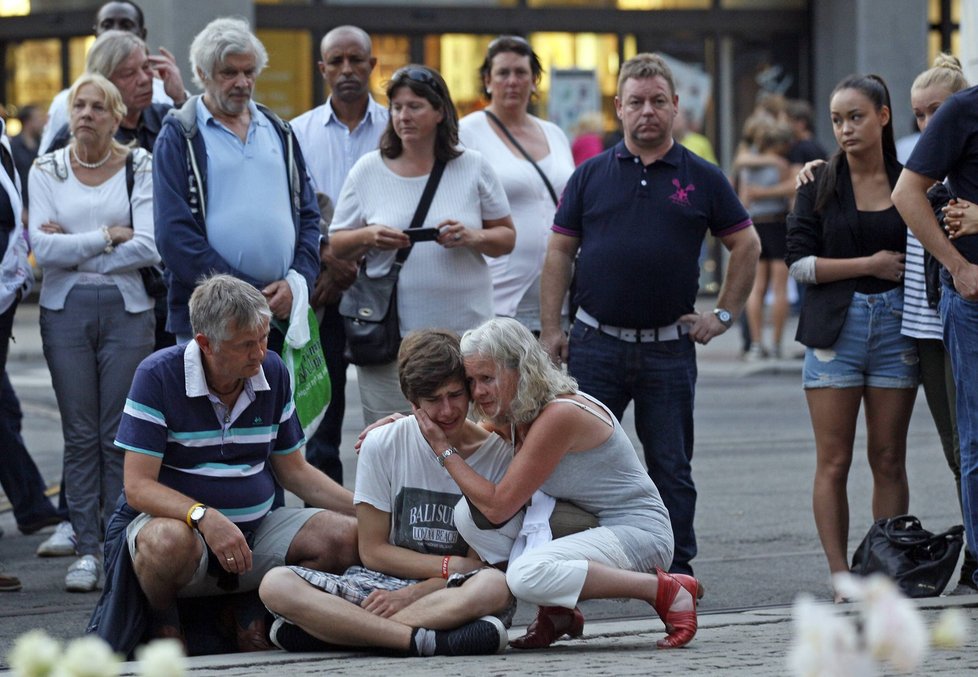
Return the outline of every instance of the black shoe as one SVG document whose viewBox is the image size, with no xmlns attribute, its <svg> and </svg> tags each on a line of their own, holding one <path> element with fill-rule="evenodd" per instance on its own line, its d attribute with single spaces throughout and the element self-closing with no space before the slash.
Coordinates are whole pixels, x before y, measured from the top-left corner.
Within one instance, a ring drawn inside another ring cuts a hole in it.
<svg viewBox="0 0 978 677">
<path fill-rule="evenodd" d="M 494 616 L 485 616 L 479 619 L 466 624 L 456 629 L 448 631 L 436 631 L 434 655 L 460 656 L 473 655 L 486 655 L 500 653 L 505 649 L 508 643 L 508 634 L 502 622 Z"/>
<path fill-rule="evenodd" d="M 308 633 L 300 627 L 282 618 L 276 618 L 269 631 L 269 638 L 273 644 L 284 651 L 293 652 L 319 652 L 326 651 L 332 648 L 330 644 L 319 639 Z"/>
<path fill-rule="evenodd" d="M 18 525 L 18 530 L 25 535 L 31 535 L 44 528 L 60 524 L 63 520 L 60 516 L 54 514 L 47 517 L 22 525 Z"/>
</svg>

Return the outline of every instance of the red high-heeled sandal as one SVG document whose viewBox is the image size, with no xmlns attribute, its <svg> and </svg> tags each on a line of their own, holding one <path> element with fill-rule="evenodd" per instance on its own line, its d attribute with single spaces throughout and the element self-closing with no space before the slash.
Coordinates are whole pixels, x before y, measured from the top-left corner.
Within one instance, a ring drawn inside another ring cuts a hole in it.
<svg viewBox="0 0 978 677">
<path fill-rule="evenodd" d="M 540 606 L 535 620 L 528 626 L 526 634 L 509 642 L 516 649 L 538 649 L 547 647 L 566 634 L 573 638 L 579 637 L 583 634 L 584 618 L 579 608 L 569 609 L 553 606 Z"/>
<path fill-rule="evenodd" d="M 696 605 L 698 584 L 695 578 L 681 574 L 670 574 L 657 567 L 658 585 L 654 608 L 664 623 L 668 634 L 666 638 L 657 641 L 657 647 L 662 648 L 679 648 L 691 641 L 697 631 L 698 623 L 695 609 Z M 693 610 L 672 611 L 671 608 L 681 588 L 687 589 L 692 598 Z"/>
</svg>

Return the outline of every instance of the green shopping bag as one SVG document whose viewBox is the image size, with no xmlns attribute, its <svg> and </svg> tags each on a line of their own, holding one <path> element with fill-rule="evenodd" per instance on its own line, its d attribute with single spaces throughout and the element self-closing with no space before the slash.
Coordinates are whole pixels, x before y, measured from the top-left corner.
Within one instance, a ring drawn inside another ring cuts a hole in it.
<svg viewBox="0 0 978 677">
<path fill-rule="evenodd" d="M 282 352 L 282 358 L 289 371 L 296 410 L 306 438 L 310 439 L 317 429 L 331 400 L 331 384 L 324 355 L 321 347 L 319 327 L 314 311 L 310 308 L 307 315 L 309 330 L 309 339 L 302 347 L 294 347 L 286 340 Z"/>
</svg>

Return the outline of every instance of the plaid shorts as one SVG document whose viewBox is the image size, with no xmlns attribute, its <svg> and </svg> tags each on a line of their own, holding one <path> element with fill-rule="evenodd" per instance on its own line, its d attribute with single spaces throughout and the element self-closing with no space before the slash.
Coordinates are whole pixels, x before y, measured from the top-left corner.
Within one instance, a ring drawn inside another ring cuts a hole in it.
<svg viewBox="0 0 978 677">
<path fill-rule="evenodd" d="M 360 566 L 351 566 L 341 575 L 334 574 L 298 566 L 288 566 L 289 569 L 315 587 L 359 606 L 375 590 L 395 591 L 422 581 L 419 579 L 404 579 L 391 576 Z M 458 587 L 483 569 L 478 569 L 464 574 L 458 573 L 453 574 L 447 579 L 446 588 Z M 516 607 L 516 599 L 511 596 L 511 603 L 504 611 L 497 615 L 507 628 L 511 626 Z"/>
</svg>

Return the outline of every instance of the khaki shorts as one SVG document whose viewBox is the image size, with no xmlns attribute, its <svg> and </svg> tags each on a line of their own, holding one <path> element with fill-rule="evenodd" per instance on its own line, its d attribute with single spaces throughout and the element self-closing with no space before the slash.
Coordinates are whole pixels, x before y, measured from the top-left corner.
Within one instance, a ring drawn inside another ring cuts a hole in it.
<svg viewBox="0 0 978 677">
<path fill-rule="evenodd" d="M 201 533 L 195 532 L 202 546 L 202 553 L 196 570 L 190 582 L 178 592 L 178 597 L 196 597 L 248 591 L 257 589 L 264 575 L 274 567 L 284 565 L 287 552 L 296 535 L 309 519 L 321 511 L 320 509 L 283 507 L 272 511 L 265 516 L 254 536 L 252 548 L 252 570 L 238 576 L 238 584 L 232 591 L 218 586 L 218 576 L 214 573 L 208 573 L 209 552 Z M 142 512 L 127 526 L 127 542 L 131 558 L 135 561 L 137 551 L 136 538 L 139 532 L 154 517 Z"/>
</svg>

